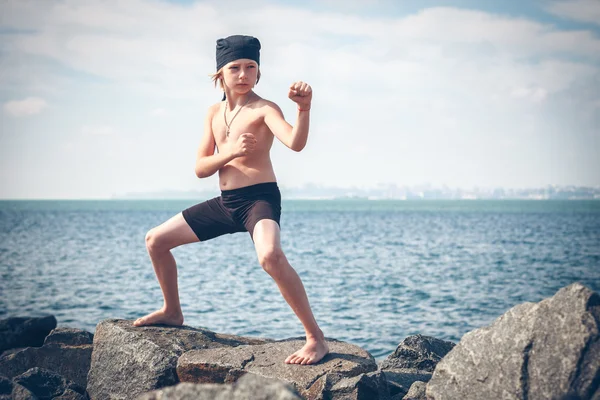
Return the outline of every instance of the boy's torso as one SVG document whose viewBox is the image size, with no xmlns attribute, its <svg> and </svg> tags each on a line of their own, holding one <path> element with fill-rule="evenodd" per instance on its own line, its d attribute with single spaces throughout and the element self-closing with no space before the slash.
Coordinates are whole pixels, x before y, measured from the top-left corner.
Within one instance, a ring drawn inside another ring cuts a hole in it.
<svg viewBox="0 0 600 400">
<path fill-rule="evenodd" d="M 219 170 L 219 180 L 221 190 L 228 190 L 252 185 L 265 182 L 275 182 L 276 178 L 270 158 L 270 150 L 274 137 L 272 133 L 265 123 L 262 108 L 267 106 L 261 98 L 242 108 L 232 121 L 234 114 L 227 110 L 227 122 L 230 127 L 229 137 L 226 135 L 227 127 L 225 123 L 224 113 L 226 105 L 224 101 L 216 105 L 212 120 L 212 131 L 218 152 L 224 151 L 229 146 L 234 146 L 242 133 L 252 133 L 256 139 L 256 146 L 251 154 L 233 159 Z"/>
</svg>

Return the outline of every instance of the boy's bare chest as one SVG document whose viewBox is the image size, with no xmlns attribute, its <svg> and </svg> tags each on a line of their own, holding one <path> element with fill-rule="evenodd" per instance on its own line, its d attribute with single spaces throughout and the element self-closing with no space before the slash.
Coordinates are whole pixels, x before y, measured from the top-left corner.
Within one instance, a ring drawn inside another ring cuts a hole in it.
<svg viewBox="0 0 600 400">
<path fill-rule="evenodd" d="M 264 123 L 264 119 L 255 110 L 243 110 L 236 115 L 228 113 L 225 116 L 222 111 L 213 116 L 212 125 L 213 134 L 217 143 L 222 143 L 236 141 L 242 133 L 251 133 L 255 135 L 257 139 L 264 134 L 266 126 Z"/>
</svg>

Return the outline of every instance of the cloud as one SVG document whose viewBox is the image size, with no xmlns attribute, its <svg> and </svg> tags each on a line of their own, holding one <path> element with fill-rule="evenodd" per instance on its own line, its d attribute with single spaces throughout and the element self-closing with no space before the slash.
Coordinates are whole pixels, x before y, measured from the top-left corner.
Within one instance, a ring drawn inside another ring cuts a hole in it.
<svg viewBox="0 0 600 400">
<path fill-rule="evenodd" d="M 167 109 L 163 108 L 156 108 L 152 110 L 151 115 L 152 115 L 156 117 L 167 117 L 171 115 L 171 114 Z"/>
<path fill-rule="evenodd" d="M 600 2 L 596 0 L 563 0 L 559 1 L 554 1 L 549 4 L 546 9 L 549 12 L 553 14 L 565 18 L 600 25 Z"/>
<path fill-rule="evenodd" d="M 115 134 L 115 129 L 111 126 L 103 126 L 85 125 L 87 126 L 83 126 L 81 130 L 82 134 L 89 136 L 111 136 Z"/>
<path fill-rule="evenodd" d="M 40 113 L 43 109 L 47 107 L 47 103 L 44 99 L 37 97 L 29 97 L 22 100 L 17 100 L 9 101 L 4 104 L 4 108 L 5 112 L 15 117 L 19 117 L 32 115 Z"/>
</svg>

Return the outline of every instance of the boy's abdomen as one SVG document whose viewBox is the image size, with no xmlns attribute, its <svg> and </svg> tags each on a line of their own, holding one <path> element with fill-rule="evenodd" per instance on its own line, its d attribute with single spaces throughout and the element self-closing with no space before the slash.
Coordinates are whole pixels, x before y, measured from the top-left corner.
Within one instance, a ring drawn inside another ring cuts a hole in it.
<svg viewBox="0 0 600 400">
<path fill-rule="evenodd" d="M 248 157 L 241 157 L 231 161 L 219 170 L 219 182 L 221 190 L 229 190 L 267 182 L 276 182 L 276 177 L 270 159 L 263 160 L 251 159 Z"/>
</svg>

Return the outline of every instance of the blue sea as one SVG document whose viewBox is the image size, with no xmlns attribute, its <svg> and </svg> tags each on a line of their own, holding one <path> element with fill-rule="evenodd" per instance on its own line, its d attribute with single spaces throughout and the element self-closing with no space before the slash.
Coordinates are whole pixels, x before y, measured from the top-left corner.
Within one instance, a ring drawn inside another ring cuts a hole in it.
<svg viewBox="0 0 600 400">
<path fill-rule="evenodd" d="M 281 224 L 283 250 L 303 281 L 316 317 L 327 337 L 337 338 L 363 347 L 380 360 L 392 352 L 404 337 L 419 333 L 457 342 L 466 332 L 490 323 L 514 305 L 527 301 L 536 302 L 577 281 L 600 292 L 600 201 L 442 200 L 393 201 L 343 200 L 284 200 Z M 55 315 L 60 325 L 95 331 L 96 323 L 109 318 L 135 319 L 162 306 L 162 295 L 145 247 L 145 232 L 196 202 L 185 200 L 25 201 L 0 201 L 0 317 Z M 271 279 L 259 266 L 249 234 L 240 233 L 173 249 L 178 266 L 180 294 L 186 325 L 207 328 L 217 332 L 280 339 L 304 335 L 303 329 Z"/>
</svg>

